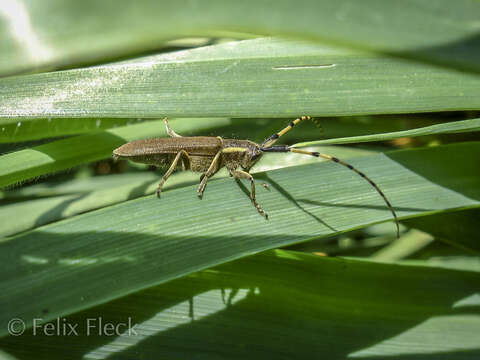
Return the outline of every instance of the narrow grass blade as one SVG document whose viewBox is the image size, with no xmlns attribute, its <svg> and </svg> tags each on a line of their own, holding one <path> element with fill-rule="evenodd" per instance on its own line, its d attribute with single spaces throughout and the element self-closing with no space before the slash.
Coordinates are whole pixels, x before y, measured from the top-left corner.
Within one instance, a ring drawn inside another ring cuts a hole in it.
<svg viewBox="0 0 480 360">
<path fill-rule="evenodd" d="M 19 118 L 110 117 L 138 118 L 187 117 L 293 117 L 301 115 L 319 116 L 404 113 L 480 109 L 480 75 L 374 54 L 302 43 L 288 42 L 276 39 L 256 39 L 207 47 L 170 54 L 139 58 L 131 61 L 81 69 L 0 79 L 0 123 L 17 122 Z"/>
<path fill-rule="evenodd" d="M 98 118 L 82 119 L 76 118 L 54 119 L 50 118 L 42 119 L 22 119 L 20 118 L 15 121 L 3 122 L 0 126 L 0 143 L 13 143 L 50 138 L 61 137 L 69 135 L 76 135 L 89 132 L 96 132 L 115 127 L 124 126 L 138 122 L 140 119 L 106 118 Z"/>
<path fill-rule="evenodd" d="M 410 130 L 360 136 L 356 136 L 341 138 L 328 139 L 324 140 L 304 142 L 295 144 L 296 147 L 333 144 L 343 144 L 391 140 L 403 137 L 414 137 L 427 135 L 444 134 L 469 132 L 480 131 L 480 119 L 472 119 L 470 120 L 466 120 L 454 122 L 448 122 Z"/>
</svg>

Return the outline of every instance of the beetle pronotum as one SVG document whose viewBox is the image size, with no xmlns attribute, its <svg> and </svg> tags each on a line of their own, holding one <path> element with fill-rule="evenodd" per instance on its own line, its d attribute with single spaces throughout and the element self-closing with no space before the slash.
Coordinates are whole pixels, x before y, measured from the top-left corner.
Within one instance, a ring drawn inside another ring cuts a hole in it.
<svg viewBox="0 0 480 360">
<path fill-rule="evenodd" d="M 263 143 L 258 144 L 248 140 L 226 139 L 219 137 L 207 137 L 203 136 L 183 137 L 174 132 L 169 126 L 167 118 L 164 120 L 169 138 L 156 138 L 133 141 L 125 144 L 114 150 L 113 154 L 115 158 L 124 158 L 136 162 L 159 166 L 170 165 L 160 182 L 157 189 L 157 196 L 159 197 L 165 182 L 181 161 L 184 169 L 202 173 L 197 191 L 200 199 L 205 189 L 208 179 L 225 166 L 233 178 L 250 180 L 251 185 L 250 198 L 257 211 L 268 220 L 268 215 L 256 201 L 254 180 L 249 170 L 261 157 L 265 152 L 290 152 L 323 158 L 342 165 L 355 172 L 371 184 L 384 200 L 391 212 L 396 223 L 397 236 L 399 236 L 399 226 L 396 214 L 391 204 L 379 187 L 366 175 L 349 164 L 335 157 L 326 154 L 293 148 L 287 145 L 281 145 L 273 146 L 276 141 L 301 121 L 310 120 L 311 116 L 302 116 L 290 122 L 288 126 L 268 138 Z"/>
</svg>

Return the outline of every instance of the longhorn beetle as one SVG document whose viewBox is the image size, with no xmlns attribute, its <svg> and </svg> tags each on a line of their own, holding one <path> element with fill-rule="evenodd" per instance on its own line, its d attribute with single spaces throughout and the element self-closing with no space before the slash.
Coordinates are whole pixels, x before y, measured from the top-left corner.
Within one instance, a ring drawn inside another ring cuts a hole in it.
<svg viewBox="0 0 480 360">
<path fill-rule="evenodd" d="M 250 198 L 257 211 L 268 220 L 268 215 L 256 201 L 254 180 L 249 170 L 261 157 L 263 153 L 272 152 L 292 152 L 326 159 L 342 165 L 355 172 L 371 184 L 383 199 L 391 212 L 396 223 L 397 236 L 399 236 L 399 226 L 396 214 L 391 204 L 379 187 L 366 175 L 349 164 L 335 157 L 326 154 L 293 148 L 287 145 L 272 146 L 278 139 L 302 121 L 313 119 L 309 116 L 302 116 L 290 122 L 288 126 L 268 138 L 263 143 L 258 144 L 248 140 L 226 139 L 219 137 L 209 137 L 203 136 L 183 137 L 174 132 L 168 124 L 168 119 L 164 118 L 167 133 L 171 138 L 156 138 L 133 141 L 123 145 L 113 151 L 114 158 L 124 158 L 136 162 L 159 166 L 170 165 L 160 182 L 156 193 L 159 198 L 165 182 L 175 169 L 180 161 L 184 169 L 202 173 L 197 192 L 201 199 L 209 178 L 219 171 L 222 167 L 226 167 L 232 177 L 239 179 L 250 179 L 251 187 Z"/>
</svg>

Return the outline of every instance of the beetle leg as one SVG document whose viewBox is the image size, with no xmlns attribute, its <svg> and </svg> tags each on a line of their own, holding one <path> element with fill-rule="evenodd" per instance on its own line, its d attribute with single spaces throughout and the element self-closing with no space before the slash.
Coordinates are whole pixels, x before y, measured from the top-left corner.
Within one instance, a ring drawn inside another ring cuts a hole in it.
<svg viewBox="0 0 480 360">
<path fill-rule="evenodd" d="M 206 172 L 202 175 L 201 180 L 201 181 L 197 190 L 199 199 L 200 198 L 202 198 L 204 190 L 205 190 L 206 184 L 209 178 L 210 177 L 215 174 L 216 171 L 218 170 L 222 152 L 222 150 L 219 150 L 213 159 L 209 167 Z"/>
<path fill-rule="evenodd" d="M 182 136 L 174 132 L 170 127 L 168 122 L 168 118 L 166 116 L 163 120 L 166 126 L 166 130 L 168 135 L 172 137 L 182 137 Z"/>
<path fill-rule="evenodd" d="M 189 164 L 190 162 L 190 158 L 188 154 L 185 150 L 180 150 L 175 157 L 172 163 L 167 171 L 163 176 L 159 184 L 156 193 L 158 198 L 159 197 L 160 199 L 160 194 L 162 190 L 162 188 L 165 182 L 175 169 L 178 163 L 182 156 L 183 155 L 187 160 Z"/>
<path fill-rule="evenodd" d="M 250 180 L 251 186 L 250 198 L 257 211 L 268 220 L 268 215 L 261 207 L 257 202 L 256 200 L 255 193 L 255 186 L 253 176 L 249 173 L 245 171 L 239 170 L 235 170 L 231 173 L 234 178 L 242 179 L 246 179 Z"/>
</svg>

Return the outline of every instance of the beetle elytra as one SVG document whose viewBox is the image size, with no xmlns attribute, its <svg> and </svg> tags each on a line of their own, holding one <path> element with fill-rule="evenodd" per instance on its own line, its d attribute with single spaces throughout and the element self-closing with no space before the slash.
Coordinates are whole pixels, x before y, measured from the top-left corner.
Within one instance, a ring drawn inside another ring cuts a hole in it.
<svg viewBox="0 0 480 360">
<path fill-rule="evenodd" d="M 166 118 L 164 120 L 169 138 L 156 138 L 133 141 L 123 145 L 113 151 L 114 157 L 126 159 L 136 162 L 158 166 L 170 165 L 160 181 L 157 190 L 157 196 L 159 197 L 165 182 L 180 163 L 184 169 L 202 173 L 197 191 L 201 199 L 209 178 L 225 166 L 231 176 L 238 179 L 245 179 L 250 180 L 251 187 L 250 196 L 252 203 L 260 214 L 268 220 L 268 215 L 257 202 L 255 195 L 255 187 L 254 180 L 249 171 L 254 164 L 267 152 L 290 152 L 323 158 L 342 165 L 355 172 L 371 184 L 383 199 L 391 212 L 396 223 L 397 236 L 399 236 L 399 225 L 397 216 L 391 204 L 379 187 L 366 175 L 349 164 L 335 157 L 326 154 L 293 148 L 287 145 L 273 145 L 278 139 L 302 121 L 313 119 L 309 116 L 302 116 L 289 123 L 287 127 L 267 138 L 263 143 L 259 144 L 248 140 L 226 139 L 219 137 L 196 136 L 190 137 L 180 136 L 171 129 Z"/>
</svg>

